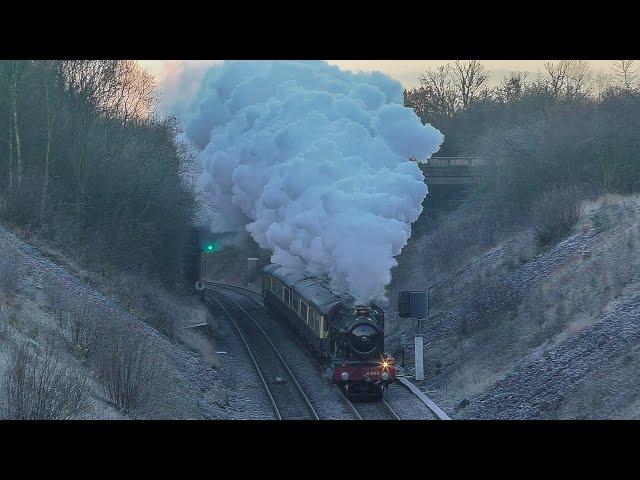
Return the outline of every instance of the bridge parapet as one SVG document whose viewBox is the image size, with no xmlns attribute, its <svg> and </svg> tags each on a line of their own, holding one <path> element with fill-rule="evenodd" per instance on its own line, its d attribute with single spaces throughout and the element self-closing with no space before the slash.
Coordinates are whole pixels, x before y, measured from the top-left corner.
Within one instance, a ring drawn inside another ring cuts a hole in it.
<svg viewBox="0 0 640 480">
<path fill-rule="evenodd" d="M 482 168 L 488 163 L 486 157 L 431 157 L 427 164 L 419 164 L 426 178 L 427 185 L 444 185 L 475 184 L 480 176 Z"/>
<path fill-rule="evenodd" d="M 486 157 L 431 157 L 428 162 L 426 166 L 437 167 L 480 167 L 486 165 Z"/>
</svg>

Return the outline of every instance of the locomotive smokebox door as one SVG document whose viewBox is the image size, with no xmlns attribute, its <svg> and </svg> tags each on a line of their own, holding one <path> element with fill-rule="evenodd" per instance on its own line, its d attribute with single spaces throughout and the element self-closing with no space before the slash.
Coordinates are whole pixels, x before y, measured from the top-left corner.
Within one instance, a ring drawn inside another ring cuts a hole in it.
<svg viewBox="0 0 640 480">
<path fill-rule="evenodd" d="M 399 294 L 399 304 L 398 309 L 399 313 L 399 317 L 403 318 L 426 319 L 428 316 L 429 305 L 428 304 L 428 295 L 427 291 L 401 291 Z"/>
</svg>

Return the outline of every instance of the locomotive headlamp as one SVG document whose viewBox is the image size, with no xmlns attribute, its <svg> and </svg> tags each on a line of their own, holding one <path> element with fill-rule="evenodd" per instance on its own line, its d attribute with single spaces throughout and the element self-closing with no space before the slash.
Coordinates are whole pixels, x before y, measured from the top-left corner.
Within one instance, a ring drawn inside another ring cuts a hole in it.
<svg viewBox="0 0 640 480">
<path fill-rule="evenodd" d="M 390 376 L 388 372 L 384 371 L 381 375 L 381 379 L 384 381 L 388 381 Z"/>
<path fill-rule="evenodd" d="M 349 373 L 345 371 L 344 370 L 341 374 L 341 379 L 344 381 L 348 381 L 349 379 Z"/>
</svg>

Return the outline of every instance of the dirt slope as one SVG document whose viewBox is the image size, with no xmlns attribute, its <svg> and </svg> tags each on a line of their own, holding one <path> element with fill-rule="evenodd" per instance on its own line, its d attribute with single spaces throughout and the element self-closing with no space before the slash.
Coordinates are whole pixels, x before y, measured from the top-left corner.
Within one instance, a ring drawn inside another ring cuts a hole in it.
<svg viewBox="0 0 640 480">
<path fill-rule="evenodd" d="M 573 234 L 551 247 L 539 247 L 532 232 L 522 232 L 478 258 L 469 266 L 432 289 L 432 313 L 425 335 L 425 357 L 427 378 L 422 387 L 455 418 L 636 418 L 640 413 L 640 405 L 637 400 L 640 387 L 640 356 L 636 347 L 640 333 L 640 197 L 608 197 L 586 205 Z M 412 360 L 411 348 L 407 357 Z"/>
<path fill-rule="evenodd" d="M 7 399 L 3 387 L 12 350 L 17 344 L 28 344 L 37 352 L 53 349 L 67 371 L 87 377 L 89 389 L 89 408 L 72 418 L 120 419 L 133 418 L 271 418 L 270 412 L 261 407 L 260 388 L 244 358 L 233 353 L 229 354 L 217 365 L 204 345 L 191 345 L 183 339 L 171 339 L 161 334 L 148 324 L 133 316 L 113 299 L 108 297 L 68 270 L 41 254 L 39 250 L 26 243 L 5 228 L 0 227 L 0 252 L 5 270 L 17 268 L 22 272 L 18 283 L 8 291 L 0 291 L 0 385 L 0 402 Z M 126 413 L 119 410 L 109 399 L 93 368 L 81 352 L 74 351 L 68 347 L 69 334 L 66 309 L 75 304 L 87 305 L 100 314 L 100 321 L 122 321 L 131 335 L 138 334 L 145 338 L 159 364 L 163 364 L 162 383 L 155 396 L 143 410 Z M 221 344 L 226 348 L 233 338 L 226 342 L 224 337 L 232 334 L 223 330 L 224 323 L 219 330 Z M 181 317 L 179 324 L 183 326 L 198 320 Z M 52 291 L 59 297 L 54 306 Z"/>
</svg>

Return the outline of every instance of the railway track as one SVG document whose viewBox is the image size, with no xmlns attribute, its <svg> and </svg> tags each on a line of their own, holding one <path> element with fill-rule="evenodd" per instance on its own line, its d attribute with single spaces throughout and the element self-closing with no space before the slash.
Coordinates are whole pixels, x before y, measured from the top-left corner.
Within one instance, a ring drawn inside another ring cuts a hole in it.
<svg viewBox="0 0 640 480">
<path fill-rule="evenodd" d="M 230 284 L 223 283 L 217 282 L 205 282 L 205 287 L 224 289 L 237 292 L 243 294 L 253 302 L 263 307 L 265 306 L 262 302 L 262 296 L 259 292 L 243 287 Z"/>
<path fill-rule="evenodd" d="M 232 298 L 215 289 L 209 289 L 205 294 L 205 298 L 220 309 L 233 325 L 246 349 L 256 370 L 274 411 L 276 419 L 304 419 L 319 420 L 318 414 L 284 358 L 264 330 L 248 311 Z"/>
<path fill-rule="evenodd" d="M 352 403 L 354 407 L 358 412 L 362 419 L 367 420 L 401 420 L 398 415 L 384 399 L 380 402 L 370 403 Z"/>
<path fill-rule="evenodd" d="M 336 390 L 357 420 L 401 420 L 400 416 L 396 413 L 384 398 L 381 402 L 369 403 L 352 402 L 338 387 L 334 385 Z"/>
<path fill-rule="evenodd" d="M 338 387 L 334 385 L 335 390 L 341 401 L 351 413 L 356 420 L 400 420 L 399 416 L 386 401 L 380 402 L 373 404 L 351 402 Z M 207 282 L 207 286 L 216 289 L 222 289 L 234 292 L 240 293 L 253 303 L 261 307 L 265 307 L 261 301 L 262 297 L 259 293 L 244 287 L 216 282 Z M 319 372 L 323 370 L 317 359 L 309 355 L 309 357 L 317 367 Z M 305 351 L 303 345 L 299 344 L 298 347 Z"/>
<path fill-rule="evenodd" d="M 402 419 L 386 400 L 374 403 L 363 403 L 350 401 L 338 387 L 334 385 L 336 391 L 347 408 L 356 420 L 400 420 Z M 264 308 L 261 294 L 253 290 L 240 286 L 218 282 L 205 282 L 208 291 L 224 290 L 239 293 L 258 306 Z M 435 417 L 439 419 L 450 419 L 434 404 L 430 406 L 427 402 L 427 407 L 431 410 Z M 308 356 L 322 372 L 322 367 L 314 356 L 308 355 Z M 415 394 L 409 386 L 404 382 L 398 382 L 402 387 L 398 388 L 406 388 L 410 391 Z M 307 351 L 296 336 L 296 341 L 301 350 L 306 352 Z M 253 322 L 259 327 L 258 321 Z"/>
</svg>

